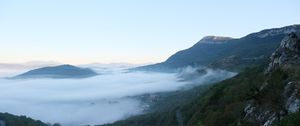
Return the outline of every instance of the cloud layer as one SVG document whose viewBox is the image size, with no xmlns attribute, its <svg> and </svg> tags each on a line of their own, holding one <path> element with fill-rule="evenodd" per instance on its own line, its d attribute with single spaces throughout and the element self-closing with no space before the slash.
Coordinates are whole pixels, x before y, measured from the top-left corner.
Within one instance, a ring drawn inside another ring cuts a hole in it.
<svg viewBox="0 0 300 126">
<path fill-rule="evenodd" d="M 14 80 L 0 79 L 0 112 L 7 112 L 19 115 L 24 115 L 47 122 L 53 123 L 58 122 L 64 125 L 68 125 L 72 126 L 88 124 L 101 124 L 113 122 L 130 116 L 142 113 L 141 101 L 127 97 L 150 93 L 173 91 L 181 89 L 195 82 L 187 81 L 180 81 L 179 74 L 173 73 L 158 73 L 136 72 L 115 71 L 113 72 L 91 78 L 81 79 L 42 79 Z M 209 71 L 197 79 L 198 84 L 206 83 L 211 80 L 212 77 L 216 77 L 219 80 L 233 76 L 235 74 L 232 73 L 209 70 Z"/>
</svg>

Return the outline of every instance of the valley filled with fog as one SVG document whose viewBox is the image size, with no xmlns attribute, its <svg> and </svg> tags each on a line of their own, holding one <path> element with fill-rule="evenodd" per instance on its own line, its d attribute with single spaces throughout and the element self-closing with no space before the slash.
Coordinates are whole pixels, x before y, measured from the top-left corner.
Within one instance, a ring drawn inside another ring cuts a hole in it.
<svg viewBox="0 0 300 126">
<path fill-rule="evenodd" d="M 144 109 L 142 101 L 133 97 L 139 95 L 180 90 L 188 87 L 220 81 L 233 76 L 237 74 L 221 70 L 204 69 L 206 68 L 197 69 L 190 67 L 185 68 L 173 73 L 160 73 L 150 72 L 130 71 L 123 67 L 99 67 L 95 66 L 89 66 L 100 74 L 94 77 L 81 79 L 48 79 L 44 78 L 38 79 L 7 79 L 6 77 L 18 74 L 26 70 L 14 70 L 8 74 L 1 74 L 0 85 L 0 112 L 7 112 L 18 115 L 25 115 L 44 122 L 55 123 L 59 123 L 65 126 L 83 125 L 88 124 L 92 125 L 109 123 L 126 118 L 127 117 L 143 113 Z M 1 72 L 6 73 L 3 69 Z"/>
</svg>

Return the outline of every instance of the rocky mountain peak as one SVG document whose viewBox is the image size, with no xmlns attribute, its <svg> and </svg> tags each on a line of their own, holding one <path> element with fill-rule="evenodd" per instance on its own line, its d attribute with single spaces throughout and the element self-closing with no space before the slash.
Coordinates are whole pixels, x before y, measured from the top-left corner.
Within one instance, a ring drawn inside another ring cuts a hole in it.
<svg viewBox="0 0 300 126">
<path fill-rule="evenodd" d="M 288 34 L 292 32 L 299 32 L 299 29 L 300 25 L 295 24 L 295 25 L 288 26 L 280 28 L 270 29 L 264 30 L 260 32 L 259 32 L 255 35 L 260 38 L 264 38 L 270 36 L 275 36 L 281 34 Z"/>
<path fill-rule="evenodd" d="M 284 68 L 282 69 L 290 68 L 294 66 L 299 66 L 300 64 L 300 38 L 293 32 L 291 32 L 283 39 L 278 49 L 272 54 L 270 58 L 270 62 L 268 67 L 266 71 L 266 73 L 268 73 L 273 70 L 279 67 Z"/>
<path fill-rule="evenodd" d="M 206 36 L 202 38 L 199 42 L 204 43 L 210 43 L 214 44 L 223 43 L 229 40 L 230 40 L 234 39 L 230 37 L 218 36 Z"/>
</svg>

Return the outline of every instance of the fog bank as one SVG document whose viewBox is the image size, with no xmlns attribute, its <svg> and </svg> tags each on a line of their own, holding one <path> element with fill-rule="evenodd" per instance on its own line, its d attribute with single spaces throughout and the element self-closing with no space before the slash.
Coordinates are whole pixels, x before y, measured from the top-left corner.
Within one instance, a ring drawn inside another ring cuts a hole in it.
<svg viewBox="0 0 300 126">
<path fill-rule="evenodd" d="M 218 81 L 234 76 L 236 74 L 230 72 L 207 69 L 205 73 L 197 74 L 195 77 L 182 80 L 183 75 L 187 77 L 195 74 L 192 72 L 193 68 L 189 68 L 178 73 L 160 73 L 138 72 L 129 72 L 122 70 L 116 71 L 115 69 L 112 71 L 106 70 L 105 74 L 90 78 L 82 79 L 36 79 L 16 80 L 0 79 L 0 112 L 7 112 L 19 115 L 24 115 L 47 122 L 53 123 L 57 122 L 67 126 L 74 126 L 88 124 L 92 125 L 97 124 L 101 124 L 113 122 L 134 115 L 142 113 L 141 101 L 128 97 L 131 96 L 135 96 L 144 94 L 179 90 L 188 85 L 195 84 L 200 84 Z"/>
</svg>

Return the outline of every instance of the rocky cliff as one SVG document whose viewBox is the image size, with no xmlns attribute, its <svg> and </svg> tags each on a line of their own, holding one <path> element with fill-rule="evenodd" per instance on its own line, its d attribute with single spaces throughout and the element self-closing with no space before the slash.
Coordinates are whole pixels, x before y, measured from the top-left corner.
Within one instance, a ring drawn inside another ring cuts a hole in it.
<svg viewBox="0 0 300 126">
<path fill-rule="evenodd" d="M 270 58 L 270 62 L 265 72 L 268 79 L 262 84 L 255 94 L 253 99 L 249 100 L 248 104 L 244 110 L 245 114 L 244 119 L 251 122 L 255 123 L 257 125 L 266 126 L 270 126 L 274 124 L 279 122 L 286 116 L 292 113 L 298 112 L 300 107 L 300 80 L 297 76 L 299 75 L 300 67 L 300 38 L 293 32 L 283 39 L 278 49 L 274 52 Z M 274 99 L 267 102 L 265 102 L 266 94 L 273 94 Z M 283 81 L 273 81 L 277 79 L 276 77 L 283 79 Z M 283 76 L 277 76 L 281 74 Z"/>
<path fill-rule="evenodd" d="M 273 53 L 270 59 L 271 61 L 266 72 L 267 73 L 268 73 L 277 68 L 280 67 L 284 69 L 295 68 L 299 68 L 300 60 L 300 40 L 297 35 L 293 32 L 283 39 L 281 43 L 279 48 Z"/>
</svg>

